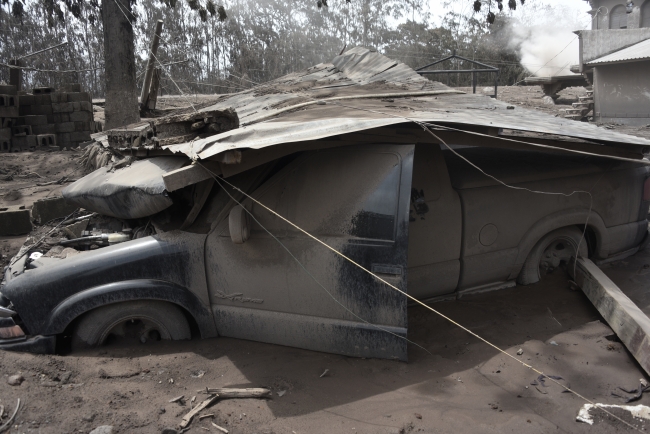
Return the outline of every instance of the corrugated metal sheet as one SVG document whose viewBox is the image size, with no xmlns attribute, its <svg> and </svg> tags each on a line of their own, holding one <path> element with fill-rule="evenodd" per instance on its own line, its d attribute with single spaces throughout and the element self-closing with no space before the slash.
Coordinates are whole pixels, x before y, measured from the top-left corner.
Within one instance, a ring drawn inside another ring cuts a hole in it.
<svg viewBox="0 0 650 434">
<path fill-rule="evenodd" d="M 588 65 L 594 65 L 610 63 L 618 63 L 646 59 L 650 59 L 650 39 L 648 39 L 631 46 L 599 58 L 587 62 Z"/>
<path fill-rule="evenodd" d="M 363 48 L 355 48 L 333 59 L 332 64 L 320 64 L 225 98 L 201 110 L 207 112 L 233 109 L 239 117 L 240 128 L 189 143 L 165 147 L 176 153 L 183 153 L 193 158 L 208 158 L 225 151 L 240 148 L 258 149 L 276 144 L 312 140 L 415 120 L 450 125 L 464 125 L 503 128 L 591 140 L 601 143 L 621 143 L 650 146 L 650 140 L 621 134 L 589 124 L 552 116 L 508 104 L 483 95 L 466 94 L 420 76 L 408 66 Z"/>
</svg>

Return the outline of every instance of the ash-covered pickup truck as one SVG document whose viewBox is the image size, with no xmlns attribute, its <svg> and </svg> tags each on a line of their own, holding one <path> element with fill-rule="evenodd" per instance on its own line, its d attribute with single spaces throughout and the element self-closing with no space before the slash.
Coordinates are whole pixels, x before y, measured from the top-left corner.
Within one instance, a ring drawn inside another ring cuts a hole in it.
<svg viewBox="0 0 650 434">
<path fill-rule="evenodd" d="M 43 263 L 29 259 L 38 248 L 26 252 L 25 259 L 6 270 L 0 298 L 1 348 L 45 352 L 55 352 L 57 337 L 70 336 L 73 348 L 100 345 L 112 337 L 134 333 L 140 341 L 226 336 L 356 356 L 406 359 L 407 299 L 264 209 L 260 202 L 393 285 L 422 300 L 519 284 L 533 284 L 549 272 L 562 267 L 576 254 L 603 262 L 632 254 L 648 241 L 649 170 L 645 162 L 618 161 L 602 157 L 460 146 L 453 151 L 437 144 L 368 144 L 294 153 L 254 167 L 220 181 L 210 179 L 172 193 L 158 195 L 163 210 L 151 217 L 122 220 L 132 240 Z M 110 194 L 121 194 L 111 179 L 124 178 L 130 171 L 158 173 L 182 165 L 176 157 L 155 157 L 110 172 L 106 167 L 92 174 Z M 99 201 L 76 190 L 84 179 L 68 188 L 68 195 Z M 129 207 L 155 206 L 143 195 Z M 228 185 L 233 184 L 260 203 Z"/>
</svg>

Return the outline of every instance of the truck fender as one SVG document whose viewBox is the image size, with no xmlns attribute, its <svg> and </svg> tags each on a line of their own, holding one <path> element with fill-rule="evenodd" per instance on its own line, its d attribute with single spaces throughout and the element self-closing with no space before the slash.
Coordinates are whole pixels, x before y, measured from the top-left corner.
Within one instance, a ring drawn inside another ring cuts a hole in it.
<svg viewBox="0 0 650 434">
<path fill-rule="evenodd" d="M 62 333 L 70 323 L 81 315 L 95 308 L 114 303 L 138 300 L 154 300 L 167 301 L 185 309 L 193 318 L 198 326 L 202 338 L 214 337 L 218 335 L 213 316 L 209 308 L 204 305 L 193 293 L 185 288 L 171 282 L 149 279 L 139 279 L 118 282 L 97 286 L 77 293 L 65 299 L 52 310 L 46 322 L 46 326 L 41 334 L 50 335 Z"/>
<path fill-rule="evenodd" d="M 518 254 L 509 279 L 516 279 L 528 255 L 537 242 L 544 236 L 552 231 L 563 227 L 579 225 L 584 225 L 587 221 L 587 225 L 595 234 L 597 242 L 595 248 L 595 256 L 601 258 L 606 258 L 609 250 L 609 235 L 601 216 L 596 212 L 581 208 L 574 208 L 557 212 L 546 216 L 537 221 L 522 238 L 518 246 Z"/>
</svg>

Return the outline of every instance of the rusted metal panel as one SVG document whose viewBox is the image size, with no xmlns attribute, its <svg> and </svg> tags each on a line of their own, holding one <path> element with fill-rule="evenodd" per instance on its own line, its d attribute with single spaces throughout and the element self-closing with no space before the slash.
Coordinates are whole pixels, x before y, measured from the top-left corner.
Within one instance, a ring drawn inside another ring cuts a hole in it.
<svg viewBox="0 0 650 434">
<path fill-rule="evenodd" d="M 554 117 L 508 104 L 482 95 L 467 95 L 425 78 L 404 64 L 363 48 L 355 48 L 333 59 L 332 64 L 321 64 L 222 99 L 218 103 L 200 110 L 207 111 L 234 110 L 239 118 L 240 128 L 183 144 L 164 147 L 175 153 L 183 153 L 192 158 L 206 159 L 230 149 L 241 148 L 258 149 L 283 143 L 320 139 L 377 127 L 417 121 L 459 126 L 498 128 L 557 135 L 619 146 L 629 144 L 637 146 L 629 150 L 643 156 L 639 146 L 650 146 L 650 141 L 642 138 L 625 135 L 591 125 Z"/>
</svg>

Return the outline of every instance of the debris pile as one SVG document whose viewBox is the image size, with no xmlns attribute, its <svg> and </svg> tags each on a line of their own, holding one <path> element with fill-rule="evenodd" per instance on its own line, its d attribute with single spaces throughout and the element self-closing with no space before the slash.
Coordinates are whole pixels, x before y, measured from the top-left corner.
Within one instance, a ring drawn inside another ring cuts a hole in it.
<svg viewBox="0 0 650 434">
<path fill-rule="evenodd" d="M 75 148 L 91 140 L 90 135 L 101 129 L 101 124 L 94 122 L 91 94 L 81 91 L 80 84 L 71 84 L 60 90 L 48 87 L 34 88 L 31 93 L 16 90 L 16 86 L 0 85 L 0 152 L 21 152 L 42 149 L 60 150 L 66 148 Z"/>
</svg>

